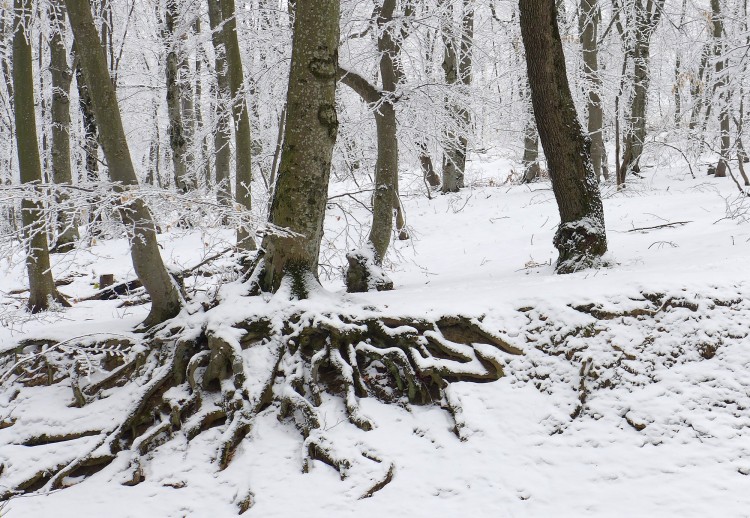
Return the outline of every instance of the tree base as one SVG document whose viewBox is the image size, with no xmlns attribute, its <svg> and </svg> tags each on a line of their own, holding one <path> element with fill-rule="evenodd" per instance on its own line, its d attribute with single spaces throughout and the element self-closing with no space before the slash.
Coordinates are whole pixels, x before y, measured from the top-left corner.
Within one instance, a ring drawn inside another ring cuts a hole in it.
<svg viewBox="0 0 750 518">
<path fill-rule="evenodd" d="M 393 282 L 376 262 L 374 256 L 374 252 L 366 250 L 362 250 L 348 253 L 347 258 L 349 265 L 346 276 L 347 293 L 359 293 L 371 291 L 389 291 L 393 289 Z"/>
<path fill-rule="evenodd" d="M 555 234 L 553 242 L 559 253 L 559 257 L 555 269 L 556 273 L 563 274 L 573 273 L 587 268 L 600 266 L 603 264 L 602 257 L 607 251 L 606 235 L 603 224 L 592 218 L 586 218 L 575 221 L 561 224 Z"/>
</svg>

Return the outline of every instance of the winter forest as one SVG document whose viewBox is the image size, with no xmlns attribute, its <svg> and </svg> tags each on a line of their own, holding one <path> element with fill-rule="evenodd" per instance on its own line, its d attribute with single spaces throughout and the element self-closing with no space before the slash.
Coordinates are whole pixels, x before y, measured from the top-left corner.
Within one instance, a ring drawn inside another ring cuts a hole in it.
<svg viewBox="0 0 750 518">
<path fill-rule="evenodd" d="M 127 517 L 572 516 L 749 516 L 750 487 L 750 281 L 746 273 L 750 240 L 750 19 L 747 0 L 4 0 L 0 13 L 0 517 Z"/>
</svg>

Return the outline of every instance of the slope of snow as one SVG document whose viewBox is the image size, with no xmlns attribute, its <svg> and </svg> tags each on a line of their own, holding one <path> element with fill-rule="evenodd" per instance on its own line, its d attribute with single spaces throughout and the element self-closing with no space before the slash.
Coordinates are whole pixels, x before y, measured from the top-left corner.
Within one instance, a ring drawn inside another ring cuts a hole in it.
<svg viewBox="0 0 750 518">
<path fill-rule="evenodd" d="M 228 468 L 219 472 L 213 459 L 221 428 L 205 431 L 189 444 L 180 437 L 156 449 L 144 463 L 145 481 L 132 487 L 122 485 L 130 453 L 122 452 L 108 468 L 63 491 L 15 497 L 2 513 L 10 517 L 192 517 L 237 515 L 237 503 L 251 491 L 253 506 L 242 516 L 328 518 L 350 516 L 750 516 L 750 351 L 747 259 L 750 255 L 750 227 L 741 216 L 750 203 L 738 198 L 730 179 L 692 178 L 682 169 L 658 168 L 620 194 L 604 185 L 610 267 L 562 276 L 552 274 L 555 252 L 551 244 L 558 218 L 550 185 L 505 186 L 506 161 L 474 161 L 472 175 L 474 184 L 461 193 L 429 199 L 415 192 L 403 198 L 412 240 L 395 242 L 387 267 L 397 289 L 391 292 L 344 296 L 339 276 L 323 282 L 330 292 L 310 301 L 311 307 L 364 311 L 365 305 L 387 314 L 437 317 L 448 313 L 483 317 L 483 324 L 523 349 L 524 356 L 504 358 L 506 377 L 490 384 L 455 383 L 450 396 L 461 403 L 462 442 L 451 430 L 455 422 L 440 408 L 402 407 L 362 399 L 362 411 L 377 424 L 373 431 L 363 432 L 347 422 L 341 399 L 327 397 L 321 408 L 325 433 L 343 453 L 357 458 L 346 480 L 317 460 L 311 473 L 301 474 L 302 439 L 292 425 L 278 422 L 270 409 L 260 416 Z M 46 446 L 44 451 L 21 444 L 44 427 L 99 426 L 117 407 L 119 396 L 100 401 L 101 410 L 80 413 L 84 423 L 68 421 L 81 409 L 70 409 L 71 388 L 64 384 L 16 391 L 11 385 L 0 389 L 0 418 L 17 417 L 20 423 L 0 430 L 0 485 L 20 477 L 42 460 L 71 458 L 87 446 L 87 437 Z M 21 321 L 20 297 L 3 297 L 0 351 L 13 347 L 20 339 L 40 336 L 62 340 L 95 333 L 128 336 L 148 307 L 119 307 L 119 301 L 82 302 L 69 309 Z M 81 274 L 61 291 L 80 298 L 94 292 L 92 282 L 101 273 L 114 273 L 119 280 L 133 278 L 125 241 L 119 239 L 56 261 L 55 274 Z M 233 239 L 231 230 L 209 237 L 196 231 L 160 235 L 166 260 L 176 267 L 192 266 Z M 208 315 L 209 321 L 239 320 L 264 301 L 246 302 L 229 281 L 220 292 L 227 302 Z M 332 209 L 327 226 L 332 270 L 342 264 L 343 222 Z M 2 293 L 23 287 L 24 273 L 20 265 L 0 274 Z M 360 498 L 393 467 L 393 481 L 367 499 Z M 198 291 L 211 288 L 208 279 L 192 287 Z M 361 457 L 363 449 L 382 462 Z M 680 222 L 674 226 L 633 230 Z"/>
</svg>

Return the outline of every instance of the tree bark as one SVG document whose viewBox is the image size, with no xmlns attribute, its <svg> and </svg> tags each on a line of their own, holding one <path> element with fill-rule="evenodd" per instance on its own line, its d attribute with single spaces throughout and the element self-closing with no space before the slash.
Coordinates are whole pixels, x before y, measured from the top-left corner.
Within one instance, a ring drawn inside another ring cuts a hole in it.
<svg viewBox="0 0 750 518">
<path fill-rule="evenodd" d="M 590 142 L 584 134 L 579 122 L 568 83 L 563 50 L 557 23 L 557 8 L 554 0 L 520 0 L 520 16 L 522 37 L 526 53 L 527 68 L 534 112 L 542 145 L 546 156 L 553 189 L 558 206 L 561 222 L 554 238 L 554 244 L 560 253 L 555 270 L 559 273 L 569 273 L 597 264 L 607 248 L 602 202 L 590 158 Z"/>
<path fill-rule="evenodd" d="M 132 188 L 136 188 L 138 184 L 122 123 L 114 87 L 108 72 L 104 48 L 100 45 L 88 0 L 65 0 L 77 47 L 81 65 L 91 97 L 94 113 L 99 131 L 99 139 L 107 161 L 112 180 L 116 182 L 115 191 L 121 194 L 121 203 L 117 210 L 124 224 L 130 241 L 132 261 L 136 273 L 151 297 L 152 305 L 149 315 L 142 325 L 149 327 L 175 316 L 181 309 L 181 299 L 178 288 L 167 271 L 159 251 L 154 223 L 150 211 L 142 200 L 127 192 Z"/>
<path fill-rule="evenodd" d="M 630 107 L 630 114 L 628 118 L 628 125 L 625 137 L 622 163 L 618 171 L 617 186 L 623 186 L 628 172 L 637 172 L 641 169 L 639 164 L 646 137 L 646 120 L 647 98 L 650 80 L 649 66 L 650 62 L 650 39 L 658 24 L 662 14 L 665 0 L 636 0 L 634 20 L 632 29 L 634 41 L 630 58 L 633 63 L 633 97 Z"/>
<path fill-rule="evenodd" d="M 53 0 L 49 9 L 49 15 L 53 33 L 49 43 L 50 49 L 50 66 L 52 91 L 51 110 L 52 127 L 51 132 L 51 158 L 52 180 L 56 185 L 70 185 L 72 181 L 70 158 L 70 92 L 72 76 L 67 60 L 67 53 L 65 43 L 63 38 L 65 30 L 65 15 L 64 4 L 62 0 Z M 79 237 L 75 219 L 71 214 L 61 210 L 57 215 L 57 234 L 54 250 L 61 252 L 71 251 Z M 56 201 L 63 203 L 68 197 L 61 193 Z"/>
<path fill-rule="evenodd" d="M 263 247 L 265 254 L 258 277 L 259 287 L 267 291 L 277 291 L 285 277 L 289 278 L 292 296 L 305 299 L 317 283 L 318 258 L 322 236 L 333 147 L 337 136 L 338 124 L 335 102 L 338 57 L 340 0 L 297 0 L 294 21 L 294 33 L 287 102 L 287 118 L 282 155 L 269 218 L 272 224 L 290 230 L 294 235 L 269 234 L 264 238 Z"/>
<path fill-rule="evenodd" d="M 340 80 L 355 91 L 366 103 L 377 106 L 374 112 L 376 125 L 377 151 L 372 225 L 365 250 L 354 252 L 349 260 L 349 269 L 347 273 L 347 291 L 352 292 L 363 292 L 372 289 L 392 289 L 392 282 L 379 270 L 389 246 L 393 228 L 394 212 L 400 236 L 406 237 L 402 211 L 398 197 L 398 187 L 399 151 L 397 133 L 398 127 L 395 108 L 397 87 L 404 81 L 404 72 L 399 61 L 402 43 L 407 34 L 405 29 L 398 31 L 394 26 L 396 0 L 385 0 L 382 7 L 377 13 L 379 64 L 382 85 L 382 89 L 377 88 L 360 75 L 339 68 Z"/>
<path fill-rule="evenodd" d="M 184 123 L 181 103 L 183 98 L 179 76 L 180 72 L 179 68 L 180 62 L 178 43 L 175 33 L 175 24 L 179 16 L 177 0 L 167 0 L 164 33 L 164 41 L 167 48 L 166 67 L 166 97 L 169 121 L 168 135 L 171 149 L 175 184 L 178 190 L 184 193 L 193 188 L 192 181 L 188 176 L 187 159 L 187 149 L 188 145 Z"/>
<path fill-rule="evenodd" d="M 442 185 L 441 189 L 442 193 L 456 192 L 464 186 L 464 175 L 467 139 L 465 135 L 469 121 L 468 111 L 458 103 L 446 100 L 446 110 L 453 122 L 445 131 L 445 138 L 446 142 L 443 159 Z M 444 56 L 442 65 L 445 75 L 446 82 L 450 87 L 463 84 L 460 67 L 461 57 L 460 50 L 463 45 L 464 34 L 462 29 L 459 39 L 457 38 L 452 27 L 453 23 L 453 5 L 443 0 L 439 4 L 445 11 L 442 15 L 441 29 L 444 46 Z M 473 31 L 473 10 L 471 10 L 471 26 Z M 457 47 L 457 39 L 462 40 Z"/>
<path fill-rule="evenodd" d="M 208 11 L 212 45 L 214 49 L 217 92 L 216 99 L 216 127 L 214 132 L 215 174 L 215 181 L 217 185 L 217 199 L 222 205 L 231 206 L 232 198 L 230 180 L 231 151 L 230 147 L 231 133 L 230 121 L 231 117 L 230 102 L 231 95 L 226 60 L 226 48 L 224 40 L 224 33 L 221 26 L 222 18 L 220 0 L 208 0 Z"/>
<path fill-rule="evenodd" d="M 252 208 L 251 193 L 252 172 L 251 167 L 252 150 L 251 129 L 247 104 L 244 95 L 244 75 L 238 38 L 236 13 L 234 0 L 220 0 L 224 24 L 223 28 L 227 71 L 232 99 L 232 112 L 234 121 L 235 137 L 235 201 L 244 210 L 249 212 Z M 257 249 L 251 232 L 244 224 L 237 229 L 237 245 L 241 250 L 250 251 Z"/>
<path fill-rule="evenodd" d="M 603 108 L 600 94 L 602 83 L 599 73 L 598 52 L 598 33 L 601 16 L 601 12 L 597 0 L 580 0 L 579 21 L 579 29 L 582 47 L 584 75 L 586 79 L 588 124 L 588 134 L 591 141 L 591 158 L 597 180 L 604 174 L 606 179 L 608 176 L 606 165 L 602 163 L 604 154 L 603 127 Z"/>
<path fill-rule="evenodd" d="M 713 33 L 714 46 L 715 68 L 716 77 L 714 91 L 718 93 L 718 102 L 720 134 L 720 157 L 716 168 L 715 177 L 726 177 L 727 173 L 727 163 L 729 159 L 730 147 L 730 128 L 729 105 L 729 95 L 728 82 L 724 70 L 726 65 L 723 56 L 724 47 L 723 38 L 723 23 L 721 10 L 721 6 L 719 0 L 711 0 Z"/>
<path fill-rule="evenodd" d="M 20 175 L 22 184 L 38 184 L 42 182 L 41 163 L 38 146 L 34 105 L 34 90 L 32 52 L 30 41 L 32 8 L 31 0 L 14 0 L 15 12 L 13 46 L 13 85 L 16 139 Z M 40 202 L 23 198 L 21 212 L 24 238 L 27 244 L 26 263 L 30 291 L 28 307 L 32 313 L 48 310 L 53 301 L 67 304 L 62 296 L 57 292 L 51 270 L 44 212 L 44 208 Z"/>
</svg>

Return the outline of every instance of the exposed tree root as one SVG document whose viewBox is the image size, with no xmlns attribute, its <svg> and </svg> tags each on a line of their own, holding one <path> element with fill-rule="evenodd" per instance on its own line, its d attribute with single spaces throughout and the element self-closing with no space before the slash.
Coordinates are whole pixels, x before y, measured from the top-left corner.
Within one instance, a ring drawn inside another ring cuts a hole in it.
<svg viewBox="0 0 750 518">
<path fill-rule="evenodd" d="M 43 356 L 27 343 L 28 362 L 23 359 L 24 349 L 17 350 L 26 369 L 47 371 L 16 376 L 15 382 L 33 384 L 34 376 L 42 376 L 47 384 L 70 380 L 77 407 L 116 394 L 119 386 L 135 394 L 118 421 L 101 430 L 49 431 L 27 439 L 26 446 L 87 438 L 89 446 L 71 461 L 42 467 L 33 477 L 14 483 L 11 492 L 58 489 L 77 482 L 109 464 L 124 449 L 133 455 L 123 483 L 134 486 L 144 480 L 141 457 L 179 433 L 190 440 L 211 427 L 222 430 L 216 453 L 217 469 L 226 468 L 240 443 L 250 433 L 255 417 L 265 409 L 273 409 L 280 420 L 292 423 L 303 437 L 302 471 L 310 471 L 318 460 L 336 469 L 343 479 L 362 458 L 379 463 L 383 461 L 366 454 L 355 460 L 340 452 L 325 428 L 318 409 L 327 396 L 341 397 L 349 421 L 364 431 L 377 426 L 361 409 L 360 398 L 373 397 L 390 404 L 439 404 L 455 418 L 455 434 L 464 440 L 461 402 L 449 392 L 449 383 L 461 380 L 483 382 L 495 380 L 503 375 L 504 355 L 522 352 L 488 329 L 477 319 L 455 316 L 434 320 L 382 317 L 355 318 L 347 315 L 296 311 L 279 320 L 265 316 L 227 326 L 190 331 L 164 328 L 142 346 L 115 347 L 122 352 L 117 361 L 106 360 L 112 349 L 88 344 L 89 359 L 105 372 L 95 382 L 71 369 L 70 348 L 48 343 Z M 394 477 L 395 467 L 391 463 L 384 476 L 362 495 L 365 499 L 384 487 Z M 253 498 L 251 493 L 236 499 L 240 513 L 250 507 Z M 19 370 L 18 359 L 10 370 Z M 59 354 L 56 364 L 50 352 Z"/>
</svg>

